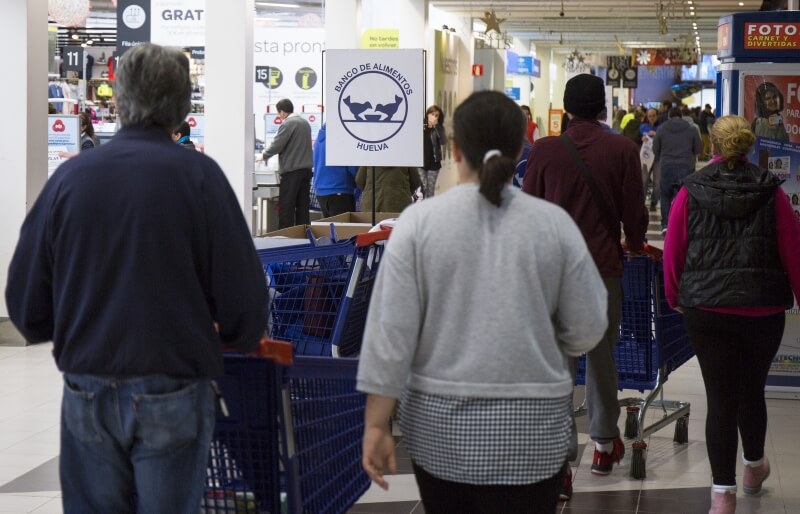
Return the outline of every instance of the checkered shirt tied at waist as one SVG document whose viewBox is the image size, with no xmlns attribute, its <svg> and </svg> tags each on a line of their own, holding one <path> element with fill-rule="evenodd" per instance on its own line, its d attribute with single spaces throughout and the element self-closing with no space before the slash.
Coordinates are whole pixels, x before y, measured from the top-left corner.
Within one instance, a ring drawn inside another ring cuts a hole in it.
<svg viewBox="0 0 800 514">
<path fill-rule="evenodd" d="M 518 485 L 535 483 L 551 477 L 559 471 L 565 462 L 571 433 L 570 397 L 536 399 L 478 398 L 445 397 L 406 389 L 400 403 L 399 420 L 406 445 L 413 461 L 432 475 L 444 480 L 481 485 Z"/>
</svg>

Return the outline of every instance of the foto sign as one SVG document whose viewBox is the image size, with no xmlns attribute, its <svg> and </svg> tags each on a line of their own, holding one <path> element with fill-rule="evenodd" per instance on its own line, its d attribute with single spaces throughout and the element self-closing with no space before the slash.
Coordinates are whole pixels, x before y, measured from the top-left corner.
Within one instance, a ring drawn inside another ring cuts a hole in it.
<svg viewBox="0 0 800 514">
<path fill-rule="evenodd" d="M 424 52 L 416 48 L 395 50 L 327 50 L 326 55 L 326 75 L 331 78 L 326 83 L 325 99 L 329 109 L 327 116 L 327 140 L 326 164 L 350 166 L 408 166 L 421 167 L 423 163 L 424 80 Z"/>
</svg>

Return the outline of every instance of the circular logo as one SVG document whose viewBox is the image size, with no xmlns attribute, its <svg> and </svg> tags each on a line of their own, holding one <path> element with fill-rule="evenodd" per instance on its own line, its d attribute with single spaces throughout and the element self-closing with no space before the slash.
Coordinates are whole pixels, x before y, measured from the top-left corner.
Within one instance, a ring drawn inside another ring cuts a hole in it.
<svg viewBox="0 0 800 514">
<path fill-rule="evenodd" d="M 143 8 L 135 4 L 131 4 L 123 10 L 122 17 L 123 22 L 129 29 L 137 29 L 143 26 L 146 20 L 146 14 Z"/>
<path fill-rule="evenodd" d="M 610 68 L 608 71 L 608 76 L 610 80 L 617 80 L 619 77 L 619 71 L 615 68 Z"/>
<path fill-rule="evenodd" d="M 403 128 L 408 116 L 408 102 L 405 91 L 399 82 L 390 75 L 380 71 L 366 71 L 353 78 L 341 90 L 338 103 L 338 115 L 345 129 L 353 138 L 365 143 L 381 143 L 395 136 Z"/>
<path fill-rule="evenodd" d="M 317 75 L 316 71 L 311 68 L 305 67 L 298 70 L 295 76 L 295 81 L 298 87 L 299 87 L 303 90 L 307 90 L 311 89 L 316 85 L 317 81 Z"/>
<path fill-rule="evenodd" d="M 632 80 L 636 78 L 637 74 L 636 70 L 632 68 L 629 68 L 625 70 L 624 74 L 626 79 L 628 80 Z"/>
</svg>

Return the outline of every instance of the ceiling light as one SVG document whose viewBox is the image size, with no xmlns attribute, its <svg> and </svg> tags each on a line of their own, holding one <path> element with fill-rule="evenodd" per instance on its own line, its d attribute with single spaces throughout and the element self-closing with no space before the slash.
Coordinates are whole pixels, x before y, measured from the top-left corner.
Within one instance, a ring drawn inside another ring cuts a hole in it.
<svg viewBox="0 0 800 514">
<path fill-rule="evenodd" d="M 691 11 L 690 14 L 691 16 L 695 16 L 695 12 L 693 11 Z"/>
<path fill-rule="evenodd" d="M 694 10 L 694 6 L 689 6 L 689 9 L 693 11 Z"/>
<path fill-rule="evenodd" d="M 689 5 L 693 4 L 693 1 L 692 0 L 688 0 L 687 3 Z"/>
<path fill-rule="evenodd" d="M 83 48 L 86 48 L 87 46 L 87 44 L 86 43 L 82 43 L 80 46 Z"/>
<path fill-rule="evenodd" d="M 87 46 L 88 45 L 91 45 L 95 42 L 91 39 L 90 39 L 86 41 Z"/>
<path fill-rule="evenodd" d="M 78 34 L 73 33 L 71 36 L 72 39 L 74 40 L 78 40 L 79 38 Z"/>
<path fill-rule="evenodd" d="M 744 6 L 744 2 L 739 2 L 738 5 L 740 6 Z"/>
<path fill-rule="evenodd" d="M 279 3 L 273 2 L 264 2 L 258 1 L 254 3 L 260 7 L 269 7 L 286 8 L 295 9 L 300 7 L 294 4 Z"/>
</svg>

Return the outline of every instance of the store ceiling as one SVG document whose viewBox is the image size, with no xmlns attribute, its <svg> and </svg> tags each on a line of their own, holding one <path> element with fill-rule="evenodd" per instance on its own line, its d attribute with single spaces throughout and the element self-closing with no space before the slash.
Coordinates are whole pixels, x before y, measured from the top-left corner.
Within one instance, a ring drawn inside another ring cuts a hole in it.
<svg viewBox="0 0 800 514">
<path fill-rule="evenodd" d="M 514 0 L 494 1 L 432 0 L 430 4 L 441 10 L 458 16 L 465 20 L 483 18 L 486 11 L 494 10 L 497 18 L 505 18 L 500 27 L 511 36 L 541 44 L 556 45 L 556 52 L 569 53 L 576 49 L 580 51 L 610 55 L 629 54 L 632 48 L 653 47 L 680 47 L 688 39 L 693 45 L 695 36 L 692 22 L 696 22 L 702 53 L 716 53 L 717 23 L 719 18 L 730 13 L 759 10 L 763 0 L 549 0 Z M 660 35 L 657 10 L 659 5 L 666 8 L 668 34 Z"/>
<path fill-rule="evenodd" d="M 696 23 L 702 53 L 715 53 L 717 20 L 729 13 L 759 10 L 763 3 L 771 3 L 777 0 L 511 0 L 498 1 L 432 0 L 430 5 L 461 18 L 464 27 L 471 27 L 472 20 L 483 18 L 487 11 L 494 11 L 498 19 L 506 18 L 499 26 L 510 36 L 540 44 L 554 45 L 557 53 L 569 53 L 576 49 L 583 52 L 609 55 L 630 54 L 630 49 L 645 47 L 673 47 L 694 44 L 695 34 L 692 22 Z M 70 29 L 59 27 L 58 45 L 79 44 L 89 39 L 104 46 L 114 46 L 116 42 L 116 9 L 111 0 L 91 0 L 92 9 L 86 28 Z M 288 1 L 298 7 L 285 10 L 275 6 L 285 2 L 256 1 L 257 16 L 276 26 L 291 25 L 293 21 L 311 12 L 320 13 L 325 0 Z M 668 34 L 659 34 L 658 5 L 666 8 Z M 71 38 L 74 32 L 79 39 Z"/>
</svg>

